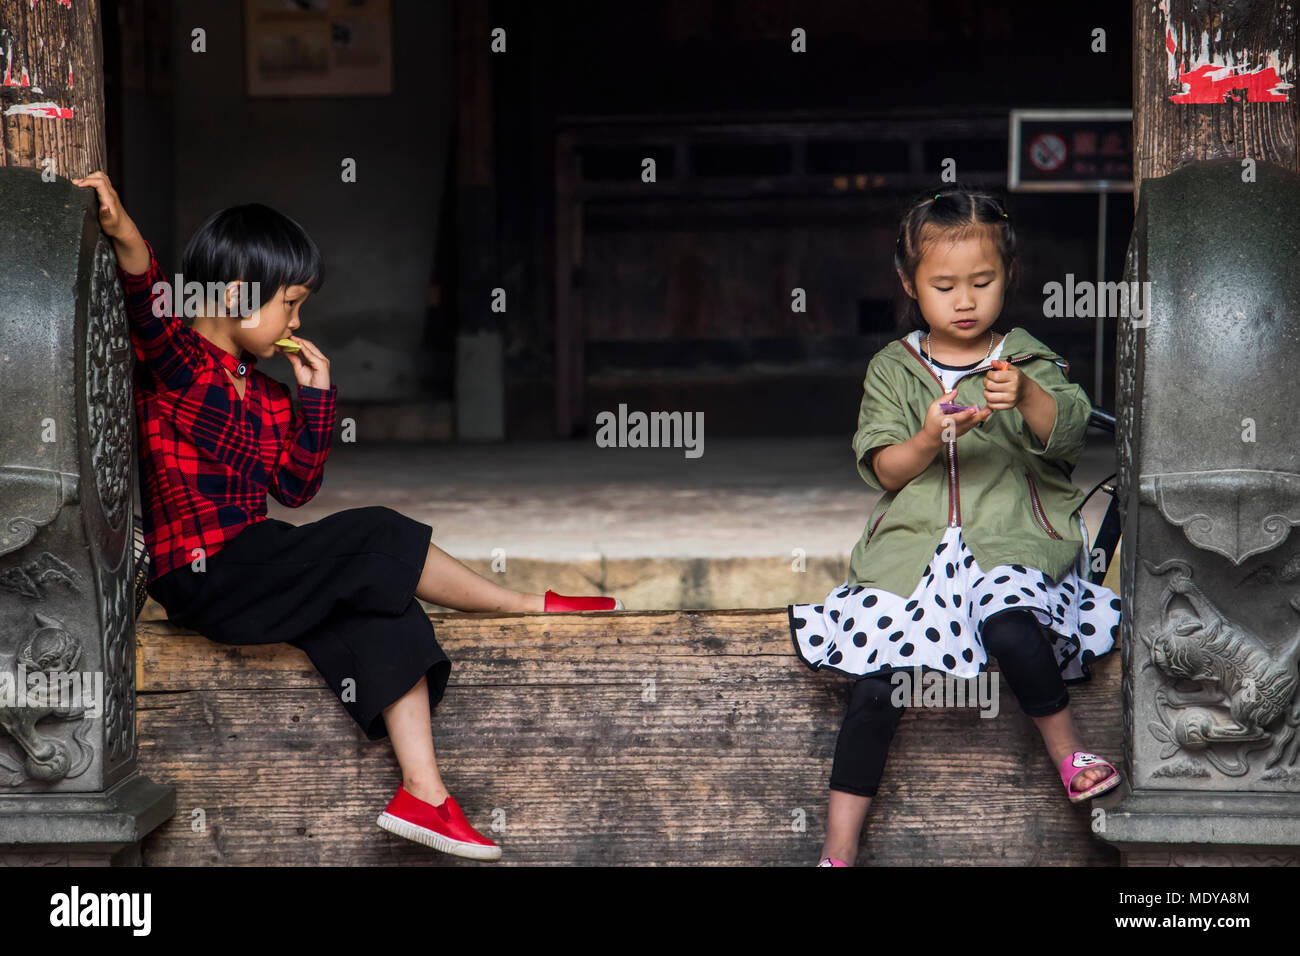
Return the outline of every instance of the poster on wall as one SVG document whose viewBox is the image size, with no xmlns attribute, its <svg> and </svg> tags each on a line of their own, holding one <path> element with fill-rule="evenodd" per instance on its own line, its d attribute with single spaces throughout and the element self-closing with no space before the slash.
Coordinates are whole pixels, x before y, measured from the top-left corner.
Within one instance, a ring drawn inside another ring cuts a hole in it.
<svg viewBox="0 0 1300 956">
<path fill-rule="evenodd" d="M 245 0 L 245 42 L 248 96 L 390 95 L 392 91 L 392 37 L 390 0 Z"/>
</svg>

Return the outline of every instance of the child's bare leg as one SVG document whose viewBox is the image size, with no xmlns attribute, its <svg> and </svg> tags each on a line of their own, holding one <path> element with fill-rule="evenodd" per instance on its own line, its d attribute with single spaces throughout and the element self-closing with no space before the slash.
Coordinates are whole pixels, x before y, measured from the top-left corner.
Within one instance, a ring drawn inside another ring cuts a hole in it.
<svg viewBox="0 0 1300 956">
<path fill-rule="evenodd" d="M 423 570 L 416 588 L 416 596 L 426 602 L 462 611 L 543 612 L 545 602 L 543 595 L 525 593 L 506 588 L 482 577 L 435 545 L 430 544 Z"/>
<path fill-rule="evenodd" d="M 441 804 L 449 795 L 439 775 L 434 753 L 431 729 L 431 715 L 428 700 L 427 676 L 421 676 L 420 680 L 405 694 L 382 711 L 390 738 L 403 775 L 403 787 L 415 797 L 435 805 Z"/>
<path fill-rule="evenodd" d="M 872 798 L 832 789 L 830 795 L 826 838 L 823 847 L 821 857 L 839 859 L 851 866 L 855 864 L 862 829 Z"/>
<path fill-rule="evenodd" d="M 1032 717 L 1043 739 L 1054 766 L 1058 768 L 1065 757 L 1076 751 L 1085 749 L 1074 726 L 1068 705 L 1059 712 L 1045 717 Z M 1085 790 L 1107 778 L 1111 772 L 1107 767 L 1094 767 L 1082 771 L 1072 780 L 1071 789 L 1077 791 Z"/>
</svg>

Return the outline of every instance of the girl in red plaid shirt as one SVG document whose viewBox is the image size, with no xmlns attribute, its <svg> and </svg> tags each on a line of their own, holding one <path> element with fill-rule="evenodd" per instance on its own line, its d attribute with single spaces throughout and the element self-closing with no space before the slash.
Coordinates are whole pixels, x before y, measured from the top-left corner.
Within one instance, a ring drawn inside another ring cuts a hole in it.
<svg viewBox="0 0 1300 956">
<path fill-rule="evenodd" d="M 307 503 L 320 487 L 335 417 L 337 389 L 330 381 L 330 361 L 314 343 L 298 335 L 303 301 L 323 285 L 324 266 L 317 246 L 296 222 L 259 203 L 235 207 L 213 214 L 192 237 L 183 256 L 182 280 L 218 293 L 195 309 L 194 326 L 182 322 L 159 264 L 102 171 L 72 182 L 98 192 L 101 226 L 114 244 L 131 327 L 144 535 L 153 563 L 147 589 L 174 622 L 225 644 L 291 643 L 303 650 L 371 741 L 390 736 L 404 779 L 377 823 L 390 832 L 455 855 L 488 860 L 500 858 L 501 849 L 471 826 L 439 777 L 431 734 L 431 712 L 443 695 L 451 666 L 418 599 L 457 610 L 526 612 L 618 609 L 617 600 L 520 593 L 486 580 L 431 543 L 432 528 L 387 507 L 355 507 L 300 526 L 266 516 L 266 495 L 291 508 Z M 254 367 L 279 352 L 287 357 L 298 382 L 296 410 L 285 386 Z"/>
</svg>

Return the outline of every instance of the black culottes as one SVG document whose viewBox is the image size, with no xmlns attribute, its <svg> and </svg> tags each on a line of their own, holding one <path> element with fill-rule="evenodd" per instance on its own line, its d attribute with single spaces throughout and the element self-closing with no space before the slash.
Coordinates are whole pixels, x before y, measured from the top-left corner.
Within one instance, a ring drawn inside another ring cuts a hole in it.
<svg viewBox="0 0 1300 956">
<path fill-rule="evenodd" d="M 433 528 L 384 506 L 346 509 L 314 522 L 296 526 L 274 518 L 251 524 L 207 560 L 203 572 L 185 564 L 150 583 L 148 592 L 164 607 L 171 621 L 219 643 L 237 645 L 288 643 L 302 649 L 370 741 L 389 736 L 381 712 L 427 675 L 430 709 L 442 700 L 452 664 L 436 640 L 431 622 L 414 595 L 427 555 Z"/>
</svg>

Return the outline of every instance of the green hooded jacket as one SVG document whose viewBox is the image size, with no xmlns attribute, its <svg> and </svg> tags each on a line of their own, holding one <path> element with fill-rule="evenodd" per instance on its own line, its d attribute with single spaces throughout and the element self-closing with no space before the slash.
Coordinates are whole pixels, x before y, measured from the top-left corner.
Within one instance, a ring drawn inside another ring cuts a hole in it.
<svg viewBox="0 0 1300 956">
<path fill-rule="evenodd" d="M 1005 563 L 1038 568 L 1055 583 L 1078 562 L 1084 542 L 1076 514 L 1085 496 L 1070 478 L 1084 446 L 1092 405 L 1082 386 L 1067 381 L 1069 363 L 1026 331 L 1016 326 L 1007 333 L 1000 354 L 1055 398 L 1058 412 L 1045 448 L 1017 409 L 995 410 L 987 421 L 946 444 L 924 470 L 897 491 L 883 493 L 851 555 L 848 582 L 880 588 L 904 597 L 911 596 L 948 527 L 962 525 L 963 539 L 983 570 Z M 869 486 L 885 491 L 866 456 L 872 448 L 900 443 L 920 431 L 928 406 L 946 390 L 924 359 L 904 338 L 890 342 L 871 359 L 866 373 L 857 429 L 852 442 L 859 472 Z M 983 406 L 984 373 L 994 368 L 989 361 L 961 375 L 954 403 Z"/>
</svg>

